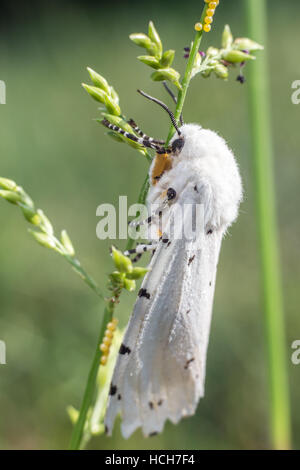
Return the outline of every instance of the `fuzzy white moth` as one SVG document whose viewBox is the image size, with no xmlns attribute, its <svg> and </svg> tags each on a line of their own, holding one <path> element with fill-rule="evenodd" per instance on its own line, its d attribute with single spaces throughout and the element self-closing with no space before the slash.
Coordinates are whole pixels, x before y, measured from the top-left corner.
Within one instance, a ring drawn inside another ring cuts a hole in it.
<svg viewBox="0 0 300 470">
<path fill-rule="evenodd" d="M 182 126 L 171 142 L 170 163 L 162 175 L 155 179 L 155 160 L 150 169 L 151 184 L 147 200 L 147 205 L 162 201 L 162 195 L 171 194 L 167 209 L 171 216 L 175 201 L 178 205 L 191 204 L 202 204 L 204 208 L 205 231 L 200 243 L 189 244 L 183 239 L 168 240 L 162 237 L 157 245 L 149 266 L 149 271 L 145 277 L 121 346 L 113 375 L 105 421 L 107 434 L 111 434 L 116 415 L 121 412 L 122 420 L 121 429 L 126 439 L 140 426 L 145 436 L 150 436 L 162 431 L 166 420 L 177 424 L 182 417 L 194 414 L 199 400 L 204 394 L 205 370 L 217 266 L 221 242 L 226 231 L 236 218 L 242 197 L 242 186 L 238 167 L 233 154 L 220 136 L 195 124 L 188 124 Z"/>
</svg>

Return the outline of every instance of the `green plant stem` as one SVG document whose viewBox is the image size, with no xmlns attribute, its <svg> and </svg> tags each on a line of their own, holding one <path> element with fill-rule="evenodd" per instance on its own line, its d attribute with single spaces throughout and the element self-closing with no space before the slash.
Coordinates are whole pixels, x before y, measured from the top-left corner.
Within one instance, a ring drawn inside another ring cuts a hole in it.
<svg viewBox="0 0 300 470">
<path fill-rule="evenodd" d="M 249 68 L 250 75 L 248 84 L 250 112 L 252 129 L 253 157 L 258 226 L 264 299 L 265 328 L 267 345 L 270 395 L 270 420 L 272 445 L 274 449 L 290 449 L 291 439 L 289 395 L 285 342 L 285 334 L 281 284 L 276 213 L 275 188 L 273 173 L 273 157 L 271 129 L 268 74 L 266 58 L 260 57 Z M 265 0 L 246 0 L 246 15 L 248 22 L 250 37 L 254 37 L 259 43 L 266 44 L 266 31 L 267 27 L 266 4 Z"/>
<path fill-rule="evenodd" d="M 203 30 L 196 33 L 190 53 L 189 58 L 183 79 L 181 84 L 182 88 L 179 92 L 178 95 L 177 103 L 174 115 L 177 123 L 179 123 L 180 116 L 182 112 L 188 88 L 192 77 L 192 73 L 193 67 L 195 63 L 196 56 L 198 53 L 200 46 L 203 34 Z M 168 144 L 172 137 L 175 131 L 174 127 L 175 126 L 171 125 L 167 139 L 166 144 Z M 208 4 L 205 4 L 204 8 L 202 13 L 200 22 L 203 24 L 203 22 Z"/>
<path fill-rule="evenodd" d="M 99 347 L 102 342 L 108 322 L 111 321 L 115 305 L 115 302 L 111 300 L 107 306 L 106 306 L 101 324 L 99 337 L 97 343 L 96 349 L 90 370 L 87 381 L 78 419 L 75 424 L 73 430 L 70 443 L 70 450 L 76 450 L 80 448 L 85 425 L 87 416 L 89 410 L 95 394 L 97 376 L 101 358 L 102 353 Z M 118 297 L 119 295 L 115 296 Z"/>
</svg>

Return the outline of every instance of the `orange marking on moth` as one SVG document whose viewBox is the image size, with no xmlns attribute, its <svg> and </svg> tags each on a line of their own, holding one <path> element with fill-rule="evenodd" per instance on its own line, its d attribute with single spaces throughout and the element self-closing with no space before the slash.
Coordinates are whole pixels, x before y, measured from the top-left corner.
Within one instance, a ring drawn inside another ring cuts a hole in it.
<svg viewBox="0 0 300 470">
<path fill-rule="evenodd" d="M 155 185 L 164 172 L 170 170 L 172 166 L 172 160 L 170 156 L 171 155 L 166 153 L 164 154 L 156 154 L 154 165 L 152 172 L 151 178 L 152 180 L 152 185 Z"/>
</svg>

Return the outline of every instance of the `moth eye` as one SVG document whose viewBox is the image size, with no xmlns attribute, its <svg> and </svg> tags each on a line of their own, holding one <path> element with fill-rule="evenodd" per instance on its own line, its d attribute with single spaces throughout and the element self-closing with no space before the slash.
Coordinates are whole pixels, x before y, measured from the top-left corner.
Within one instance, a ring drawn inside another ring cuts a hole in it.
<svg viewBox="0 0 300 470">
<path fill-rule="evenodd" d="M 172 153 L 176 154 L 177 156 L 180 153 L 185 143 L 183 138 L 179 138 L 175 140 L 174 140 L 172 144 Z"/>
</svg>

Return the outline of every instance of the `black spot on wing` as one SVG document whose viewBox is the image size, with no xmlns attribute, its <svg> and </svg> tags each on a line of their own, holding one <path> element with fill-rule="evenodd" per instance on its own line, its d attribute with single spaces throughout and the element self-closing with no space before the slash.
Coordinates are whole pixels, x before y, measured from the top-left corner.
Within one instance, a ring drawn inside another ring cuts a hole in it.
<svg viewBox="0 0 300 470">
<path fill-rule="evenodd" d="M 188 309 L 186 312 L 186 314 L 189 314 L 191 310 L 192 309 Z"/>
<path fill-rule="evenodd" d="M 195 258 L 195 255 L 193 255 L 193 256 L 189 258 L 188 263 L 189 266 L 194 260 Z"/>
<path fill-rule="evenodd" d="M 212 281 L 210 281 L 209 284 L 210 287 L 212 285 Z"/>
<path fill-rule="evenodd" d="M 149 402 L 149 407 L 152 411 L 154 407 L 153 402 Z"/>
<path fill-rule="evenodd" d="M 188 369 L 188 368 L 191 362 L 192 363 L 195 359 L 196 358 L 192 358 L 188 360 L 187 359 L 186 365 L 185 363 L 184 369 Z"/>
<path fill-rule="evenodd" d="M 210 229 L 207 231 L 207 235 L 209 235 L 213 234 L 213 230 L 211 229 Z"/>
<path fill-rule="evenodd" d="M 144 297 L 148 299 L 150 299 L 150 293 L 148 293 L 146 289 L 142 288 L 141 288 L 138 294 L 139 297 Z"/>
<path fill-rule="evenodd" d="M 117 386 L 116 386 L 111 383 L 109 393 L 110 396 L 114 396 L 116 394 L 117 390 Z"/>
<path fill-rule="evenodd" d="M 131 352 L 131 349 L 130 348 L 126 346 L 122 343 L 119 350 L 119 354 L 123 355 L 128 354 L 128 356 Z"/>
<path fill-rule="evenodd" d="M 159 406 L 161 406 L 163 403 L 163 401 L 164 400 L 160 399 L 157 404 Z"/>
<path fill-rule="evenodd" d="M 117 394 L 119 395 L 117 396 L 118 400 L 121 400 L 122 396 L 121 398 L 121 394 Z"/>
</svg>

